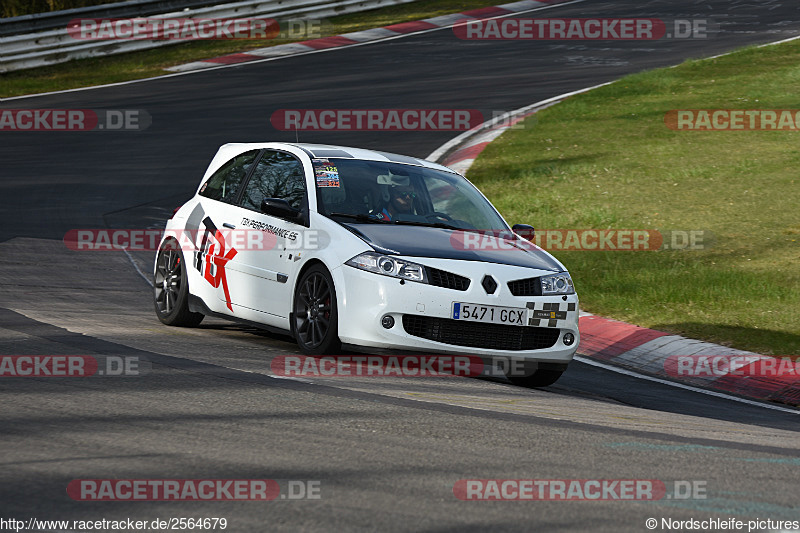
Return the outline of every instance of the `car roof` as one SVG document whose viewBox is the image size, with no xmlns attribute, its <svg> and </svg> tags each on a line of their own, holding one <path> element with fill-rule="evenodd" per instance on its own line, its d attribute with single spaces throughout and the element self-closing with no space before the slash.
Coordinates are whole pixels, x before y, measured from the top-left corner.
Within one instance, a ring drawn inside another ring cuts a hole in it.
<svg viewBox="0 0 800 533">
<path fill-rule="evenodd" d="M 312 158 L 343 158 L 393 162 L 420 166 L 457 174 L 454 170 L 439 164 L 419 158 L 386 152 L 353 147 L 321 144 L 305 143 L 262 142 L 264 143 L 229 143 L 222 146 L 217 154 L 227 160 L 247 150 L 266 148 L 294 147 L 303 150 Z"/>
</svg>

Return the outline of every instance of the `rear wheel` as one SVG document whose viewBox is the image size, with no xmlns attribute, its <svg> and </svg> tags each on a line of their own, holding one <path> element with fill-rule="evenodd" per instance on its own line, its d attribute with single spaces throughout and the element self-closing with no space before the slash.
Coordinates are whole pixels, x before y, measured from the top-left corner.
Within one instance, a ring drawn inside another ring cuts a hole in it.
<svg viewBox="0 0 800 533">
<path fill-rule="evenodd" d="M 204 319 L 204 314 L 191 312 L 188 307 L 188 283 L 186 266 L 183 255 L 177 243 L 173 241 L 168 241 L 162 244 L 158 252 L 154 277 L 154 303 L 157 316 L 162 323 L 173 326 L 195 327 Z"/>
<path fill-rule="evenodd" d="M 336 353 L 341 347 L 341 343 L 338 337 L 338 318 L 335 289 L 331 275 L 322 265 L 314 265 L 305 272 L 300 279 L 296 289 L 293 307 L 293 331 L 300 350 L 304 353 L 316 355 Z"/>
</svg>

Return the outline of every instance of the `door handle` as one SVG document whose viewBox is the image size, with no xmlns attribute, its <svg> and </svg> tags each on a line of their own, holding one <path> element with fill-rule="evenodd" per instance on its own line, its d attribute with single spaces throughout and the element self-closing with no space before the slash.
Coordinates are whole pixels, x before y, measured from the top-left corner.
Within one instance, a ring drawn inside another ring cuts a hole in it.
<svg viewBox="0 0 800 533">
<path fill-rule="evenodd" d="M 233 224 L 227 223 L 223 223 L 223 227 L 230 229 L 234 229 L 237 227 Z"/>
</svg>

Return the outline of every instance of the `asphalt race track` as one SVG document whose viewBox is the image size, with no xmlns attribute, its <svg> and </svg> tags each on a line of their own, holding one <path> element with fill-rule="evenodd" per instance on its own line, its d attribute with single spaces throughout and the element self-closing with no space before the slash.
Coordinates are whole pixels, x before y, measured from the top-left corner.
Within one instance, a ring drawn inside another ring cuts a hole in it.
<svg viewBox="0 0 800 533">
<path fill-rule="evenodd" d="M 0 379 L 0 518 L 78 520 L 225 517 L 230 531 L 525 531 L 647 531 L 646 519 L 682 519 L 800 520 L 797 487 L 800 447 L 798 415 L 680 389 L 575 362 L 556 385 L 540 390 L 518 389 L 502 379 L 428 378 L 342 378 L 290 380 L 271 377 L 270 360 L 296 351 L 291 339 L 209 318 L 197 329 L 167 328 L 153 313 L 150 286 L 136 268 L 149 275 L 153 253 L 72 252 L 61 241 L 67 230 L 81 228 L 157 228 L 191 194 L 219 144 L 237 141 L 294 140 L 295 134 L 273 130 L 268 118 L 278 109 L 369 108 L 479 109 L 488 116 L 620 77 L 625 74 L 722 53 L 740 46 L 792 37 L 800 31 L 800 7 L 789 1 L 710 0 L 586 1 L 546 10 L 551 17 L 616 17 L 707 18 L 719 23 L 722 31 L 711 39 L 620 42 L 462 41 L 445 29 L 368 45 L 110 87 L 2 101 L 0 109 L 141 109 L 153 118 L 144 132 L 0 132 L 0 355 L 84 355 L 138 357 L 151 368 L 140 377 Z M 71 499 L 65 490 L 72 479 L 275 479 L 285 496 L 292 481 L 316 482 L 320 497 L 265 502 L 84 502 Z M 661 479 L 671 493 L 676 481 L 704 488 L 704 498 L 664 498 L 656 501 L 530 502 L 459 501 L 452 491 L 461 479 Z M 456 134 L 445 132 L 301 132 L 300 141 L 354 145 L 423 157 Z"/>
</svg>

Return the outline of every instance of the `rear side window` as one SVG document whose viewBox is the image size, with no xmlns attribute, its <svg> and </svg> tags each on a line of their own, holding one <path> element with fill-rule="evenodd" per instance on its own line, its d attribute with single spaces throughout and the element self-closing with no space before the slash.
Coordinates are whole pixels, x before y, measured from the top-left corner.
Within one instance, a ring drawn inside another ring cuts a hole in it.
<svg viewBox="0 0 800 533">
<path fill-rule="evenodd" d="M 256 167 L 250 179 L 242 199 L 242 207 L 260 212 L 262 200 L 266 198 L 284 199 L 294 208 L 301 209 L 305 206 L 306 190 L 305 174 L 301 163 L 291 154 L 275 151 L 265 150 Z"/>
<path fill-rule="evenodd" d="M 212 199 L 228 203 L 234 203 L 240 187 L 260 150 L 252 150 L 235 157 L 226 163 L 213 174 L 200 189 L 200 195 Z"/>
</svg>

